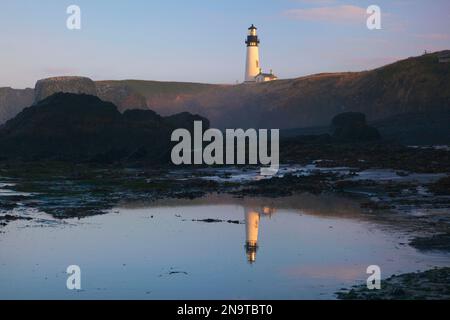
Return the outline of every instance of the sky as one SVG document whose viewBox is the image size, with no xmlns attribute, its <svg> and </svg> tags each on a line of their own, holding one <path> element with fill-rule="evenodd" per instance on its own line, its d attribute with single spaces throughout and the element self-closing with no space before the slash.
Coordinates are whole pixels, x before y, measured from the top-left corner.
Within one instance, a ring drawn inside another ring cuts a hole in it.
<svg viewBox="0 0 450 320">
<path fill-rule="evenodd" d="M 373 0 L 369 1 L 323 0 L 98 0 L 0 0 L 0 87 L 32 88 L 38 79 L 54 76 L 73 75 L 86 76 L 96 80 L 140 79 L 147 80 L 199 82 L 208 83 L 235 83 L 243 80 L 246 48 L 244 43 L 248 27 L 252 24 L 257 25 L 261 43 L 261 65 L 266 72 L 272 69 L 279 78 L 292 78 L 323 72 L 358 71 L 372 69 L 407 57 L 420 55 L 426 50 L 430 52 L 450 49 L 450 0 Z M 369 30 L 366 25 L 367 7 L 374 4 L 381 8 L 381 30 Z M 68 5 L 78 5 L 81 10 L 81 30 L 69 30 L 66 26 Z"/>
</svg>

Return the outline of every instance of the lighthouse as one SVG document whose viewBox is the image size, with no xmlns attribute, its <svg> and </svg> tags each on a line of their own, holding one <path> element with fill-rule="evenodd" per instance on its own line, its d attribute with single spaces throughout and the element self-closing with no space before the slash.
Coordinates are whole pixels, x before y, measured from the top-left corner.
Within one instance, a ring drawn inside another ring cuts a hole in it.
<svg viewBox="0 0 450 320">
<path fill-rule="evenodd" d="M 260 67 L 259 54 L 259 44 L 260 42 L 257 35 L 257 29 L 253 24 L 248 30 L 248 34 L 246 42 L 247 48 L 246 67 L 245 78 L 245 82 L 256 82 L 256 77 L 261 71 Z"/>
<path fill-rule="evenodd" d="M 273 74 L 272 70 L 268 73 L 264 73 L 262 70 L 259 57 L 259 46 L 260 42 L 257 33 L 257 29 L 253 24 L 249 29 L 247 38 L 246 42 L 247 48 L 246 67 L 245 76 L 245 83 L 258 83 L 272 81 L 279 79 L 277 76 Z"/>
</svg>

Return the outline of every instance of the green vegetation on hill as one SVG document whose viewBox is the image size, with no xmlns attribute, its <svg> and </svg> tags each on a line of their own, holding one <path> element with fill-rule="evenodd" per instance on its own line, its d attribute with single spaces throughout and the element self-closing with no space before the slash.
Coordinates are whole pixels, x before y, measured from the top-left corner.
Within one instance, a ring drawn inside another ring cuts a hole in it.
<svg viewBox="0 0 450 320">
<path fill-rule="evenodd" d="M 177 95 L 180 94 L 195 94 L 213 88 L 220 86 L 218 85 L 197 83 L 181 82 L 165 82 L 157 81 L 135 80 L 120 80 L 118 81 L 101 81 L 99 82 L 120 83 L 126 85 L 138 93 L 147 98 L 148 98 L 154 95 L 169 94 Z"/>
<path fill-rule="evenodd" d="M 146 81 L 127 80 L 120 82 L 146 98 L 148 107 L 164 115 L 186 111 L 199 114 L 211 120 L 211 125 L 220 128 L 237 127 L 256 127 L 285 129 L 326 125 L 335 115 L 345 112 L 360 112 L 365 114 L 369 122 L 407 113 L 434 112 L 442 112 L 450 109 L 450 63 L 439 63 L 439 57 L 443 51 L 406 59 L 371 71 L 338 73 L 326 73 L 297 78 L 259 84 L 217 85 L 190 83 Z"/>
</svg>

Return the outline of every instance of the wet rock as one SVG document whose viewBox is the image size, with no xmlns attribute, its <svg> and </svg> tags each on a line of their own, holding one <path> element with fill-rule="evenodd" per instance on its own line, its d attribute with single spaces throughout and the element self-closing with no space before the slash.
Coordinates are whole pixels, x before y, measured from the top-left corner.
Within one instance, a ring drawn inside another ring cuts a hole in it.
<svg viewBox="0 0 450 320">
<path fill-rule="evenodd" d="M 173 275 L 180 274 L 188 275 L 188 273 L 184 271 L 171 271 L 170 270 L 169 275 Z"/>
<path fill-rule="evenodd" d="M 410 245 L 420 250 L 425 251 L 433 251 L 433 250 L 450 252 L 450 232 L 445 234 L 441 234 L 435 235 L 428 237 L 420 237 L 413 239 L 410 243 Z"/>
<path fill-rule="evenodd" d="M 0 216 L 0 221 L 6 221 L 8 222 L 20 220 L 26 220 L 28 221 L 33 219 L 31 217 L 27 217 L 15 216 L 7 214 L 8 215 L 2 216 Z"/>
<path fill-rule="evenodd" d="M 280 140 L 280 155 L 281 163 L 309 164 L 318 159 L 327 159 L 317 164 L 320 167 L 347 167 L 360 170 L 372 168 L 379 168 L 392 169 L 405 172 L 426 173 L 435 173 L 450 172 L 450 151 L 430 148 L 412 148 L 397 144 L 385 142 L 347 143 L 309 143 L 300 138 Z"/>
<path fill-rule="evenodd" d="M 450 299 L 450 268 L 438 268 L 422 272 L 405 274 L 391 277 L 381 282 L 381 290 L 368 290 L 366 285 L 357 286 L 350 290 L 346 290 L 336 293 L 338 299 L 347 300 L 446 300 Z"/>
<path fill-rule="evenodd" d="M 219 223 L 223 222 L 223 220 L 215 219 L 207 218 L 209 219 L 199 219 L 201 220 L 194 219 L 191 221 L 197 222 L 212 223 Z"/>
<path fill-rule="evenodd" d="M 393 208 L 393 206 L 385 203 L 380 202 L 370 201 L 371 202 L 367 202 L 363 203 L 360 205 L 362 209 L 367 209 L 380 211 L 378 210 L 388 210 Z"/>
<path fill-rule="evenodd" d="M 436 182 L 436 183 L 429 185 L 429 190 L 433 193 L 437 195 L 450 195 L 450 176 L 443 178 Z"/>
<path fill-rule="evenodd" d="M 269 179 L 260 180 L 251 182 L 239 190 L 233 191 L 230 193 L 240 196 L 256 196 L 279 197 L 289 196 L 297 192 L 307 192 L 315 194 L 319 194 L 325 191 L 330 191 L 334 188 L 332 183 L 340 177 L 339 174 L 331 173 L 324 173 L 318 172 L 308 176 L 285 175 L 284 177 L 276 177 Z"/>
<path fill-rule="evenodd" d="M 364 114 L 356 112 L 350 112 L 346 113 L 340 114 L 333 118 L 332 122 L 332 126 L 334 130 L 333 135 L 333 139 L 340 142 L 354 142 L 373 141 L 380 140 L 381 137 L 377 129 L 372 127 L 368 126 L 366 122 L 366 117 Z"/>
<path fill-rule="evenodd" d="M 29 221 L 33 219 L 31 217 L 27 217 L 15 216 L 7 214 L 8 215 L 0 216 L 0 226 L 5 227 L 8 223 L 20 220 Z"/>
<path fill-rule="evenodd" d="M 209 218 L 207 219 L 192 219 L 193 222 L 197 222 L 212 223 L 221 223 L 238 224 L 243 224 L 238 220 L 229 220 L 213 219 Z"/>
<path fill-rule="evenodd" d="M 401 297 L 405 296 L 406 292 L 400 287 L 395 287 L 390 290 L 390 294 L 395 297 Z"/>
</svg>

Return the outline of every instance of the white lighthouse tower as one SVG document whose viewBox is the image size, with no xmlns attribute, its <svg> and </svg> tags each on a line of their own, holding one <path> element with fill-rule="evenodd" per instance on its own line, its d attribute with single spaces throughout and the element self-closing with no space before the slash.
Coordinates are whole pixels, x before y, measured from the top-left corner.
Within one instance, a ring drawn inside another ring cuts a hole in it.
<svg viewBox="0 0 450 320">
<path fill-rule="evenodd" d="M 257 28 L 253 25 L 247 30 L 249 30 L 246 42 L 247 46 L 246 70 L 245 75 L 245 82 L 256 82 L 256 77 L 261 71 L 260 67 L 259 54 L 259 44 L 260 42 L 257 35 Z"/>
</svg>

